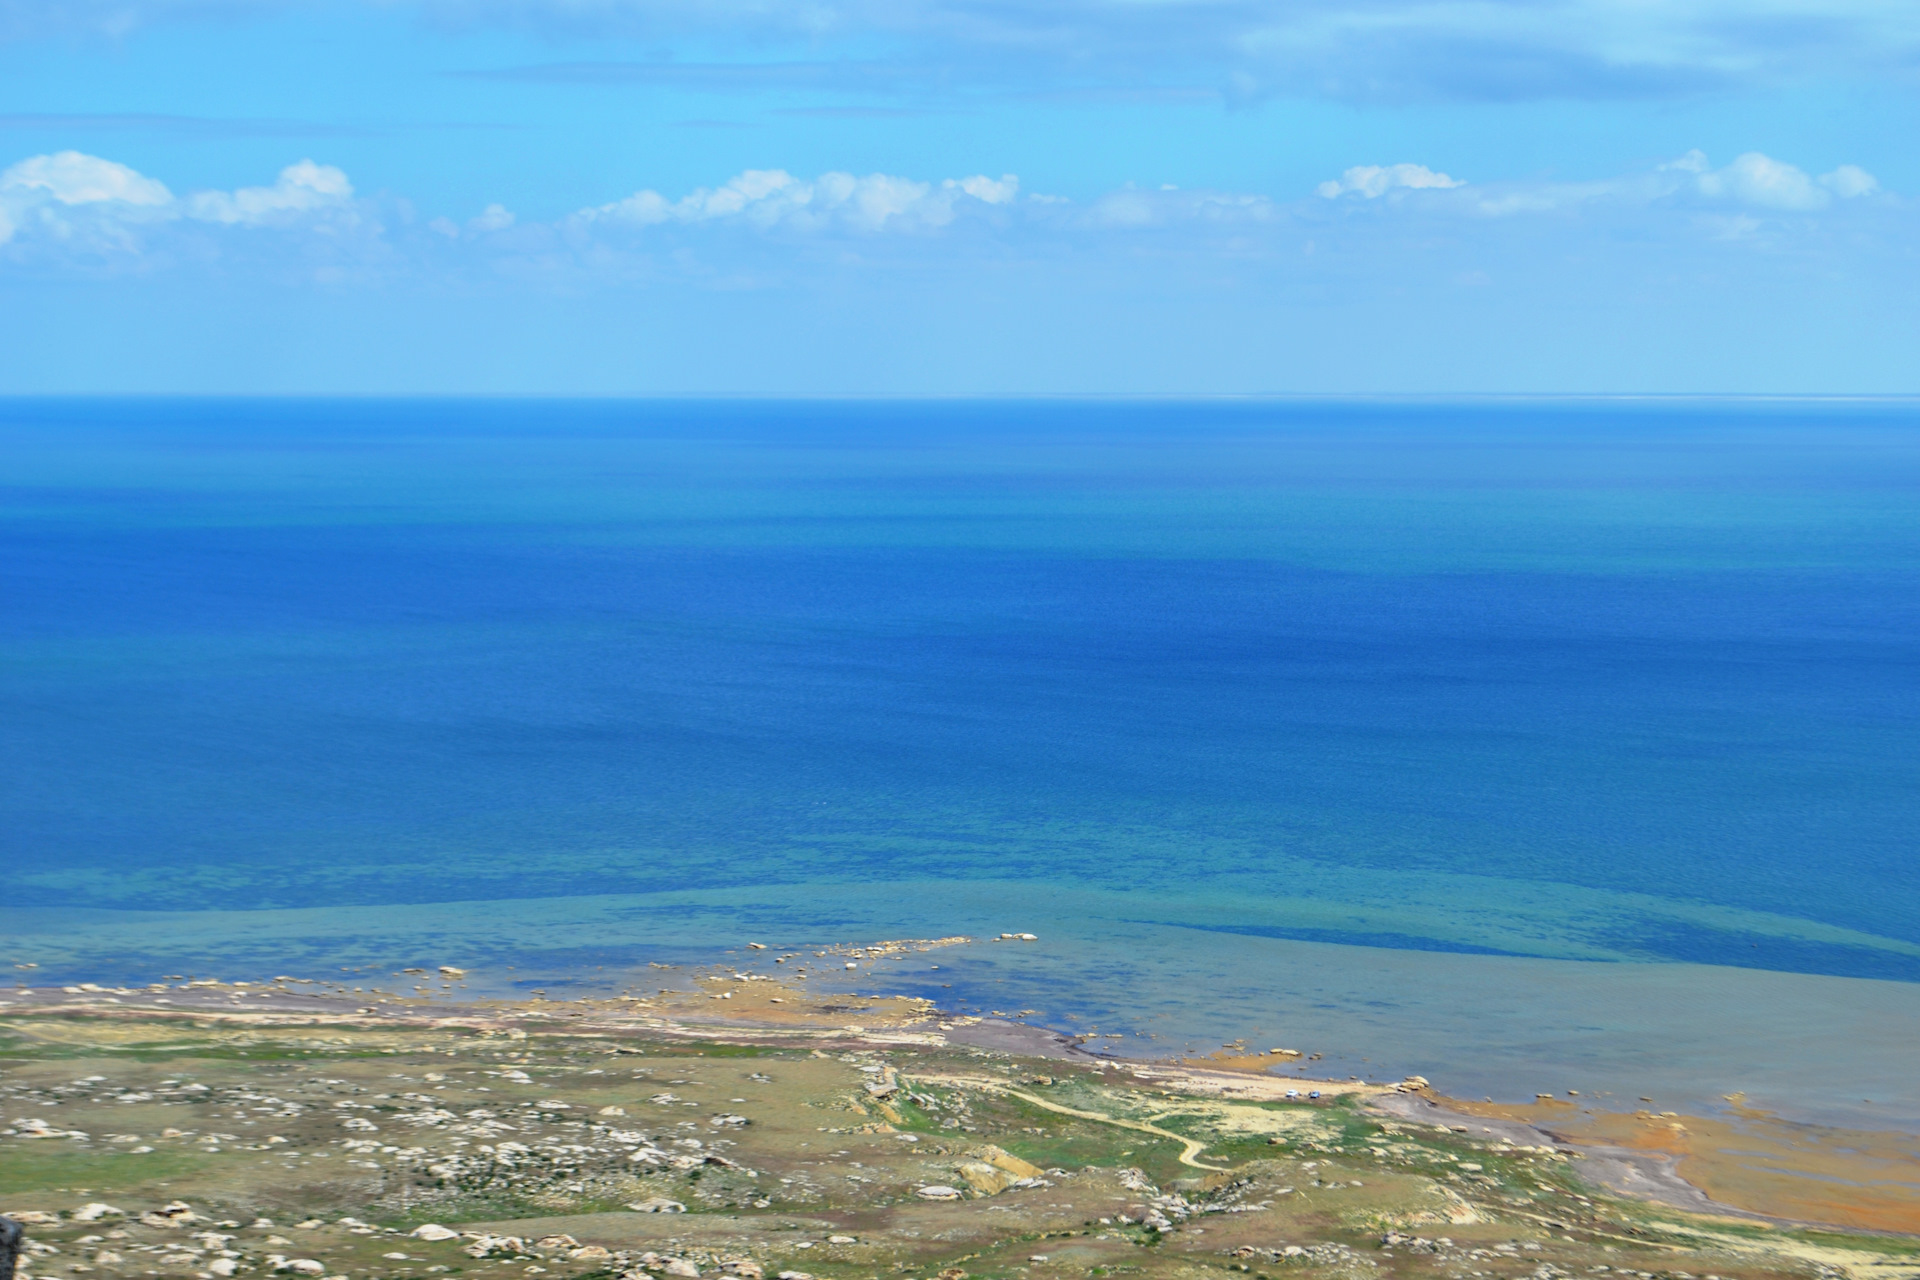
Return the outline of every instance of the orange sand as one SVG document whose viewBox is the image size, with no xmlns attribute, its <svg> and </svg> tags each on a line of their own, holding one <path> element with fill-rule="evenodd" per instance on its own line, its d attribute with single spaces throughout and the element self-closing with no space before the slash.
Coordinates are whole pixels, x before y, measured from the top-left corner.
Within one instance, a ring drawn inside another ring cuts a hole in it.
<svg viewBox="0 0 1920 1280">
<path fill-rule="evenodd" d="M 1735 1106 L 1727 1116 L 1710 1118 L 1643 1111 L 1620 1113 L 1584 1109 L 1566 1101 L 1544 1100 L 1525 1107 L 1446 1100 L 1447 1107 L 1465 1113 L 1527 1121 L 1573 1142 L 1661 1152 L 1675 1157 L 1679 1175 L 1725 1205 L 1775 1217 L 1871 1230 L 1920 1233 L 1920 1136 L 1902 1133 L 1844 1130 L 1790 1122 L 1766 1112 Z"/>
</svg>

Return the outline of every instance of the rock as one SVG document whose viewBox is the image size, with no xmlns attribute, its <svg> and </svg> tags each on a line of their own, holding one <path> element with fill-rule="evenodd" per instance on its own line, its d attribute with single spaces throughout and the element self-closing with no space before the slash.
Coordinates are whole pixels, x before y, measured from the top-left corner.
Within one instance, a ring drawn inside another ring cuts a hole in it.
<svg viewBox="0 0 1920 1280">
<path fill-rule="evenodd" d="M 604 1263 L 611 1260 L 613 1256 L 609 1250 L 601 1246 L 595 1245 L 586 1245 L 571 1250 L 567 1256 L 573 1260 L 594 1263 Z"/>
<path fill-rule="evenodd" d="M 408 1234 L 413 1238 L 429 1241 L 441 1241 L 458 1238 L 460 1233 L 439 1224 L 427 1223 L 416 1228 Z"/>
<path fill-rule="evenodd" d="M 123 1211 L 106 1203 L 94 1202 L 84 1205 L 73 1213 L 73 1220 L 80 1222 L 93 1222 L 109 1216 L 125 1216 Z"/>
<path fill-rule="evenodd" d="M 986 1195 L 995 1195 L 1011 1186 L 1017 1179 L 1012 1175 L 981 1161 L 969 1161 L 958 1165 L 957 1171 L 962 1179 L 972 1188 Z"/>
<path fill-rule="evenodd" d="M 942 1185 L 931 1185 L 919 1188 L 916 1194 L 921 1198 L 934 1201 L 949 1201 L 961 1199 L 964 1193 L 954 1187 Z"/>
<path fill-rule="evenodd" d="M 523 1238 L 480 1233 L 474 1241 L 463 1249 L 464 1254 L 477 1259 L 487 1258 L 496 1252 L 524 1253 L 525 1243 Z"/>
<path fill-rule="evenodd" d="M 855 1237 L 843 1235 L 832 1235 L 828 1237 L 828 1243 L 839 1245 L 856 1244 L 857 1240 Z"/>
<path fill-rule="evenodd" d="M 542 1237 L 535 1242 L 538 1247 L 554 1249 L 579 1247 L 578 1239 L 564 1233 Z"/>
<path fill-rule="evenodd" d="M 683 1213 L 687 1210 L 683 1203 L 663 1197 L 653 1197 L 646 1200 L 628 1204 L 627 1208 L 638 1212 L 653 1213 Z"/>
<path fill-rule="evenodd" d="M 690 1260 L 679 1258 L 669 1258 L 664 1261 L 663 1270 L 666 1275 L 685 1278 L 685 1280 L 698 1280 L 700 1273 L 697 1266 Z"/>
<path fill-rule="evenodd" d="M 970 1150 L 966 1153 L 972 1158 L 983 1161 L 1020 1179 L 1039 1178 L 1045 1173 L 1042 1169 L 994 1145 L 988 1144 Z"/>
<path fill-rule="evenodd" d="M 603 1116 L 624 1117 L 627 1113 L 623 1106 L 607 1106 L 599 1109 L 598 1114 Z"/>
<path fill-rule="evenodd" d="M 6 1212 L 4 1216 L 21 1225 L 55 1225 L 60 1221 L 57 1214 L 42 1211 L 20 1210 Z"/>
<path fill-rule="evenodd" d="M 812 1275 L 803 1271 L 787 1270 L 778 1273 L 777 1280 L 815 1280 Z"/>
<path fill-rule="evenodd" d="M 285 1259 L 275 1265 L 275 1271 L 292 1271 L 303 1275 L 322 1276 L 327 1270 L 325 1264 L 313 1259 L 300 1258 L 296 1259 Z"/>
<path fill-rule="evenodd" d="M 438 967 L 438 972 L 444 977 L 450 979 L 456 979 L 464 977 L 468 972 L 464 969 L 449 965 L 442 965 Z"/>
<path fill-rule="evenodd" d="M 206 1265 L 209 1273 L 224 1280 L 234 1275 L 239 1265 L 235 1259 L 223 1257 L 214 1259 Z"/>
<path fill-rule="evenodd" d="M 722 1264 L 723 1270 L 730 1274 L 741 1277 L 745 1280 L 763 1280 L 764 1270 L 759 1263 L 749 1260 L 729 1260 Z"/>
</svg>

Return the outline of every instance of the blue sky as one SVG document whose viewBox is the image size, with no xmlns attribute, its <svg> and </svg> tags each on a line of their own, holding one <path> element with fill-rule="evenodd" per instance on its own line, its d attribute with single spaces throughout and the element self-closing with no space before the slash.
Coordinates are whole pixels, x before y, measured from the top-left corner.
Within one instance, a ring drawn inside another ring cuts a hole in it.
<svg viewBox="0 0 1920 1280">
<path fill-rule="evenodd" d="M 620 392 L 1920 392 L 1920 8 L 1859 0 L 1345 0 L 69 0 L 0 1 L 0 391 Z"/>
</svg>

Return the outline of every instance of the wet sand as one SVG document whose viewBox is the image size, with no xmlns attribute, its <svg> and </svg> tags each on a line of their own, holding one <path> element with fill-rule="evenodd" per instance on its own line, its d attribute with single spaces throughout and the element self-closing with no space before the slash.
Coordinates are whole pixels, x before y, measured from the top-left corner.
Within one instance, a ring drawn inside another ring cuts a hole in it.
<svg viewBox="0 0 1920 1280">
<path fill-rule="evenodd" d="M 1774 1220 L 1920 1235 L 1920 1136 L 1896 1132 L 1841 1129 L 1788 1121 L 1766 1112 L 1741 1106 L 1737 1096 L 1723 1115 L 1697 1116 L 1643 1109 L 1628 1113 L 1580 1106 L 1577 1099 L 1542 1099 L 1528 1107 L 1446 1100 L 1444 1106 L 1466 1124 L 1515 1124 L 1587 1154 L 1594 1168 L 1610 1171 L 1595 1180 L 1628 1194 L 1644 1194 L 1635 1187 L 1640 1179 L 1669 1188 L 1685 1187 L 1698 1196 L 1687 1207 L 1750 1213 Z M 1650 1197 L 1682 1204 L 1676 1194 Z"/>
</svg>

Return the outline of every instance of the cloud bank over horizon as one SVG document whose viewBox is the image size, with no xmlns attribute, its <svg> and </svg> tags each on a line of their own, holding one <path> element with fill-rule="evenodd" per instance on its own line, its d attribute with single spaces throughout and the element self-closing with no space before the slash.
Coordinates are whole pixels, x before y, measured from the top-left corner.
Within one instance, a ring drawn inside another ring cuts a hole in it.
<svg viewBox="0 0 1920 1280">
<path fill-rule="evenodd" d="M 1920 389 L 1920 156 L 1920 8 L 1848 0 L 886 0 L 0 0 L 0 276 L 16 305 L 0 311 L 0 387 L 682 389 Z"/>
<path fill-rule="evenodd" d="M 1042 254 L 1118 235 L 1173 237 L 1185 250 L 1246 255 L 1255 245 L 1274 252 L 1303 237 L 1354 234 L 1377 237 L 1531 217 L 1587 218 L 1595 235 L 1613 234 L 1624 219 L 1683 238 L 1747 241 L 1757 253 L 1826 234 L 1821 217 L 1856 207 L 1889 229 L 1915 227 L 1915 209 L 1864 169 L 1848 163 L 1819 176 L 1755 151 L 1715 168 L 1697 149 L 1643 172 L 1579 183 L 1523 179 L 1471 183 L 1414 163 L 1353 166 L 1307 193 L 1285 195 L 1127 186 L 1086 202 L 1024 191 L 1016 174 L 925 180 L 902 175 L 829 172 L 807 181 L 782 170 L 752 170 L 674 198 L 649 188 L 545 222 L 523 220 L 497 201 L 463 222 L 443 215 L 425 220 L 404 196 L 360 196 L 344 170 L 307 159 L 285 166 L 270 184 L 176 194 L 165 183 L 117 161 L 73 151 L 25 157 L 0 172 L 0 269 L 100 273 L 211 268 L 226 258 L 280 282 L 342 283 L 350 266 L 361 279 L 454 276 L 478 264 L 513 264 L 517 280 L 630 286 L 642 277 L 609 268 L 624 255 L 645 257 L 663 242 L 724 274 L 748 237 L 758 246 L 744 255 L 764 264 L 769 247 L 797 253 L 828 240 L 844 248 L 881 239 L 913 241 L 909 252 L 934 261 L 992 244 Z"/>
</svg>

